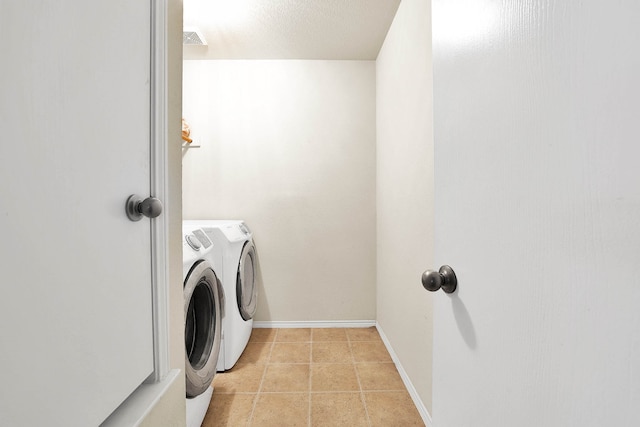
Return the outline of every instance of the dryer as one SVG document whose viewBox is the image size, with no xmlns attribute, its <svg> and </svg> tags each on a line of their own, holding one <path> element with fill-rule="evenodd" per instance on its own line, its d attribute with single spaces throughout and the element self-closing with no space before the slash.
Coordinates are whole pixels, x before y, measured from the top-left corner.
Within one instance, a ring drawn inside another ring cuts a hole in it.
<svg viewBox="0 0 640 427">
<path fill-rule="evenodd" d="M 221 347 L 217 370 L 224 371 L 233 367 L 246 347 L 253 327 L 253 319 L 257 306 L 257 255 L 252 233 L 243 220 L 192 220 L 184 222 L 184 226 L 202 230 L 213 243 L 212 262 L 221 272 L 222 277 L 221 281 L 224 293 L 224 304 L 222 324 L 222 336 Z"/>
<path fill-rule="evenodd" d="M 185 366 L 187 421 L 187 427 L 200 427 L 209 405 L 213 391 L 211 384 L 216 373 L 222 336 L 222 309 L 220 280 L 209 260 L 210 255 L 214 249 L 214 245 L 202 230 L 190 230 L 185 233 L 183 229 L 183 261 L 185 333 Z"/>
</svg>

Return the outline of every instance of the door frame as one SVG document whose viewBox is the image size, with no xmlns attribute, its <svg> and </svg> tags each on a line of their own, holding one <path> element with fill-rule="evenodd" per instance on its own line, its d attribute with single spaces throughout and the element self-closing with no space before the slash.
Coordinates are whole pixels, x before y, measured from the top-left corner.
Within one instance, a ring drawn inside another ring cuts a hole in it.
<svg viewBox="0 0 640 427">
<path fill-rule="evenodd" d="M 150 195 L 159 199 L 165 203 L 163 214 L 150 221 L 151 245 L 151 272 L 153 328 L 153 352 L 154 370 L 144 383 L 158 383 L 169 373 L 170 367 L 169 351 L 168 268 L 169 264 L 168 239 L 169 220 L 166 205 L 169 196 L 167 175 L 168 171 L 168 136 L 167 99 L 168 95 L 167 64 L 167 0 L 149 0 L 151 4 L 151 16 L 150 107 Z"/>
</svg>

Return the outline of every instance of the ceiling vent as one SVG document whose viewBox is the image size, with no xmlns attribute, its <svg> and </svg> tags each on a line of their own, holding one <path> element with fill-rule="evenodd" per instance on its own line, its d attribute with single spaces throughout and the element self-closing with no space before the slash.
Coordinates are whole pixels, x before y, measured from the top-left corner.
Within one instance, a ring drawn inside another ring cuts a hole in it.
<svg viewBox="0 0 640 427">
<path fill-rule="evenodd" d="M 197 45 L 206 46 L 207 43 L 202 33 L 198 28 L 192 27 L 185 27 L 183 30 L 183 45 Z"/>
</svg>

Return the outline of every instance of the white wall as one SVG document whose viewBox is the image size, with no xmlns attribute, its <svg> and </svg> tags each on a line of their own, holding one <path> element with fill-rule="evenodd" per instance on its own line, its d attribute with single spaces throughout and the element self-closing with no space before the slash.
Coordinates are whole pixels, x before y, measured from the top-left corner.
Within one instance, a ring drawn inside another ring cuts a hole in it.
<svg viewBox="0 0 640 427">
<path fill-rule="evenodd" d="M 424 269 L 437 267 L 433 264 L 433 186 L 432 85 L 431 52 L 431 21 L 429 0 L 403 0 L 376 63 L 377 83 L 377 319 L 426 407 L 431 413 L 432 349 L 432 296 L 422 288 L 420 278 Z"/>
<path fill-rule="evenodd" d="M 204 61 L 197 60 L 184 62 L 184 116 L 191 126 L 194 143 L 202 146 L 183 151 L 183 211 L 185 219 L 245 219 L 254 232 L 260 260 L 262 278 L 256 320 L 288 321 L 321 320 L 373 320 L 375 316 L 375 64 L 371 61 L 308 61 L 292 60 Z"/>
</svg>

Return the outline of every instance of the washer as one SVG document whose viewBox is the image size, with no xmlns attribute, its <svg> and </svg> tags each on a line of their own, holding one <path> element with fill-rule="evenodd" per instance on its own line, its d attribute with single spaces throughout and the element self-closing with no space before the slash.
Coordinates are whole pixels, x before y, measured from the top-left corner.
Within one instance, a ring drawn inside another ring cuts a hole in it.
<svg viewBox="0 0 640 427">
<path fill-rule="evenodd" d="M 214 245 L 202 230 L 190 230 L 185 233 L 183 229 L 183 263 L 185 330 L 185 363 L 187 427 L 200 427 L 209 405 L 213 391 L 211 384 L 216 373 L 222 338 L 222 309 L 220 280 L 209 260 L 210 255 L 214 250 Z"/>
<path fill-rule="evenodd" d="M 224 296 L 224 313 L 222 322 L 223 332 L 220 355 L 217 370 L 224 371 L 233 367 L 246 347 L 253 327 L 253 318 L 257 305 L 257 254 L 253 240 L 253 235 L 243 220 L 193 220 L 183 222 L 186 227 L 201 229 L 211 240 L 214 246 L 212 264 L 221 271 Z"/>
</svg>

